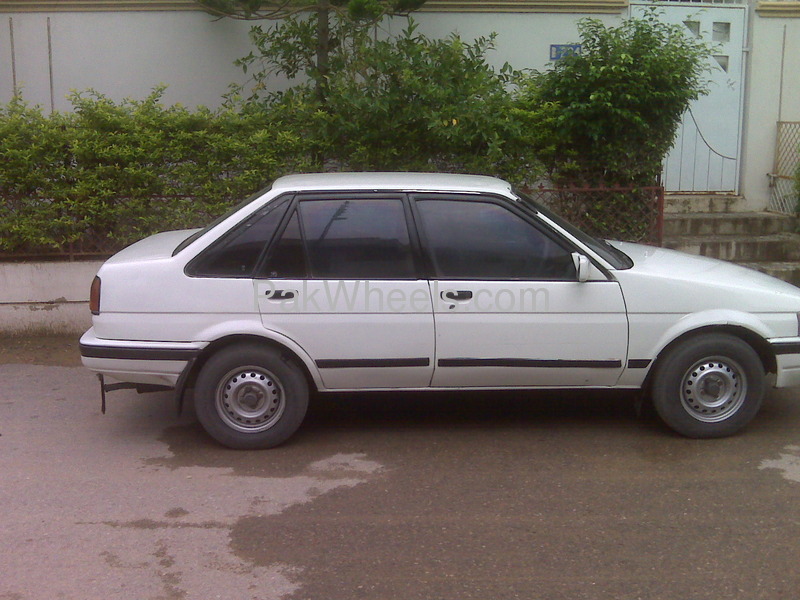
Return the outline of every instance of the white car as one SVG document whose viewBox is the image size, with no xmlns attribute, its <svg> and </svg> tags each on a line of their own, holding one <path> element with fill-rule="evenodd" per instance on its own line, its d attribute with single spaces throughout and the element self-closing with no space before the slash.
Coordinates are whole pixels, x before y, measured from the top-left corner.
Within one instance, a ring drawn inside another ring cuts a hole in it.
<svg viewBox="0 0 800 600">
<path fill-rule="evenodd" d="M 211 437 L 232 448 L 264 448 L 280 444 L 296 431 L 305 416 L 310 391 L 550 388 L 643 388 L 649 391 L 659 415 L 674 430 L 689 437 L 719 437 L 734 433 L 750 422 L 759 408 L 768 382 L 779 388 L 800 384 L 800 288 L 729 263 L 636 244 L 599 241 L 586 235 L 496 178 L 442 174 L 340 173 L 283 177 L 204 229 L 167 232 L 144 239 L 116 254 L 101 267 L 92 287 L 93 326 L 80 340 L 83 365 L 100 374 L 102 392 L 126 386 L 146 390 L 175 388 L 179 403 L 187 389 L 193 389 L 196 414 Z"/>
</svg>

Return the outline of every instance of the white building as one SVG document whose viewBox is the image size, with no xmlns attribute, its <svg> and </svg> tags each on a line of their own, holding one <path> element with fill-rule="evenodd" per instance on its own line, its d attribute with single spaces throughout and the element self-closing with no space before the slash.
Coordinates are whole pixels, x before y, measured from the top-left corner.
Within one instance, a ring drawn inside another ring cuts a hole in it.
<svg viewBox="0 0 800 600">
<path fill-rule="evenodd" d="M 245 77 L 232 62 L 250 52 L 247 33 L 252 23 L 227 19 L 215 20 L 189 0 L 0 0 L 0 103 L 10 100 L 16 87 L 28 101 L 56 111 L 70 109 L 66 96 L 72 90 L 96 89 L 114 99 L 141 98 L 160 82 L 169 85 L 164 101 L 216 106 L 231 82 L 241 82 Z M 707 2 L 668 1 L 657 3 L 665 21 L 683 23 L 689 33 L 703 37 L 715 45 L 711 93 L 692 106 L 665 166 L 665 181 L 668 191 L 730 193 L 743 195 L 742 209 L 757 210 L 772 206 L 791 190 L 790 182 L 770 175 L 797 163 L 800 126 L 784 126 L 794 137 L 783 156 L 785 165 L 776 165 L 779 122 L 800 122 L 800 1 L 714 0 Z M 455 30 L 467 39 L 497 31 L 497 51 L 493 56 L 498 65 L 507 61 L 516 67 L 547 68 L 553 46 L 578 41 L 577 22 L 582 16 L 595 16 L 612 25 L 627 16 L 640 14 L 647 4 L 642 0 L 513 0 L 486 2 L 430 1 L 415 17 L 427 35 L 446 35 Z"/>
</svg>

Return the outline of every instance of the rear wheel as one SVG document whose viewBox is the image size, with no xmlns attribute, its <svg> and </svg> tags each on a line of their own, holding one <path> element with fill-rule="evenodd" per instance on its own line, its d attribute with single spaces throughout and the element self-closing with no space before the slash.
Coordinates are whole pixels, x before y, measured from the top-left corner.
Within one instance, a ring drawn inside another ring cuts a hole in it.
<svg viewBox="0 0 800 600">
<path fill-rule="evenodd" d="M 764 368 L 756 352 L 742 340 L 729 334 L 709 334 L 683 341 L 668 351 L 656 365 L 653 380 L 652 393 L 655 409 L 666 424 L 682 435 L 695 438 L 711 438 L 728 436 L 738 431 L 751 421 L 760 408 L 765 390 Z"/>
<path fill-rule="evenodd" d="M 298 429 L 305 415 L 308 404 L 308 386 L 301 370 L 294 362 L 283 357 L 278 350 L 254 344 L 227 347 L 210 358 L 201 369 L 195 386 L 195 408 L 198 419 L 209 434 L 220 443 L 233 449 L 252 449 L 273 447 L 285 441 Z"/>
</svg>

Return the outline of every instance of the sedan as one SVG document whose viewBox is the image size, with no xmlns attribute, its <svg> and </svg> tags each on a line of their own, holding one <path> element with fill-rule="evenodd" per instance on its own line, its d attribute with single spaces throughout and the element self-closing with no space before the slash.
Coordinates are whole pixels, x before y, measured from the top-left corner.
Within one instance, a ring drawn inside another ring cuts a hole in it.
<svg viewBox="0 0 800 600">
<path fill-rule="evenodd" d="M 80 341 L 83 364 L 100 375 L 102 394 L 125 386 L 144 391 L 172 389 L 179 403 L 191 389 L 198 420 L 212 437 L 229 448 L 268 448 L 284 442 L 301 426 L 312 391 L 435 390 L 594 388 L 646 390 L 662 420 L 675 431 L 695 439 L 728 436 L 742 429 L 757 414 L 768 385 L 783 387 L 800 384 L 800 288 L 733 264 L 654 247 L 594 239 L 499 179 L 467 175 L 391 173 L 337 173 L 284 176 L 202 230 L 171 231 L 146 238 L 117 253 L 101 267 L 90 291 L 93 326 Z"/>
</svg>

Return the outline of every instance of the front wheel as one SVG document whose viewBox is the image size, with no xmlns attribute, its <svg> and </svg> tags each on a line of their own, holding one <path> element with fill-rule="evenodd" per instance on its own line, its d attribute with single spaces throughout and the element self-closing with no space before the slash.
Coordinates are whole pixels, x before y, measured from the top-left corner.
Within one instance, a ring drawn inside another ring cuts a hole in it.
<svg viewBox="0 0 800 600">
<path fill-rule="evenodd" d="M 658 414 L 667 425 L 680 434 L 694 438 L 713 438 L 731 435 L 747 425 L 760 409 L 765 390 L 765 375 L 763 365 L 753 348 L 737 337 L 725 334 L 709 334 L 683 341 L 668 351 L 656 365 L 652 385 L 653 403 Z"/>
<path fill-rule="evenodd" d="M 221 444 L 234 449 L 257 449 L 273 447 L 285 441 L 298 429 L 304 418 L 308 404 L 308 386 L 304 375 L 294 362 L 282 356 L 278 349 L 252 344 L 227 347 L 213 355 L 201 369 L 195 387 L 195 409 L 198 419 L 208 433 Z"/>
</svg>

